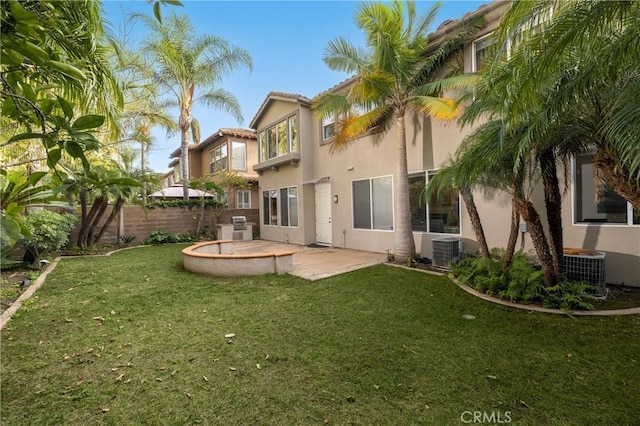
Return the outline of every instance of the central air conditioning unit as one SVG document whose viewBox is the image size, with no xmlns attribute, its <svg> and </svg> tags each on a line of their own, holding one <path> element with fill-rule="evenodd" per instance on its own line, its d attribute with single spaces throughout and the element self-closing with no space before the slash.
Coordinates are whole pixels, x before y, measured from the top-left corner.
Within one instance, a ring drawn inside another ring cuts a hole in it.
<svg viewBox="0 0 640 426">
<path fill-rule="evenodd" d="M 450 263 L 456 263 L 461 259 L 462 247 L 462 242 L 460 238 L 448 237 L 441 238 L 432 239 L 433 258 L 432 263 L 433 267 L 448 270 Z"/>
<path fill-rule="evenodd" d="M 606 293 L 605 270 L 605 265 L 606 253 L 580 249 L 568 248 L 564 248 L 564 254 L 565 272 L 566 276 L 569 280 L 586 282 L 594 286 L 596 296 L 604 296 Z"/>
</svg>

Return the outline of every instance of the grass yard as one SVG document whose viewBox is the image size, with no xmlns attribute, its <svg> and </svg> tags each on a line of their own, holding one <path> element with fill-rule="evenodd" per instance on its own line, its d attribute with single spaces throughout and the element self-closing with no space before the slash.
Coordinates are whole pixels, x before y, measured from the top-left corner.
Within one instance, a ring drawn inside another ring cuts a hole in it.
<svg viewBox="0 0 640 426">
<path fill-rule="evenodd" d="M 138 248 L 106 257 L 63 260 L 31 301 L 24 306 L 2 331 L 0 422 L 4 425 L 246 424 L 285 425 L 310 424 L 456 425 L 471 420 L 474 411 L 484 412 L 496 424 L 510 422 L 517 425 L 633 425 L 640 420 L 640 316 L 575 318 L 519 311 L 481 301 L 460 290 L 447 279 L 383 265 L 315 282 L 287 276 L 228 279 L 195 275 L 181 270 L 181 245 Z M 463 318 L 464 313 L 476 316 L 473 320 Z"/>
</svg>

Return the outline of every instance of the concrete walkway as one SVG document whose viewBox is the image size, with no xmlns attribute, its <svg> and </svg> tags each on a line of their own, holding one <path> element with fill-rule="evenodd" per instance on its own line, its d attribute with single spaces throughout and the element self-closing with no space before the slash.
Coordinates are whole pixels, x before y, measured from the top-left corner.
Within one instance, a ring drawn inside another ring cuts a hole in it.
<svg viewBox="0 0 640 426">
<path fill-rule="evenodd" d="M 234 243 L 234 254 L 287 250 L 294 251 L 293 260 L 293 267 L 290 274 L 310 280 L 317 280 L 386 262 L 387 254 L 329 247 L 312 247 L 281 243 L 263 240 L 255 241 L 238 242 Z"/>
</svg>

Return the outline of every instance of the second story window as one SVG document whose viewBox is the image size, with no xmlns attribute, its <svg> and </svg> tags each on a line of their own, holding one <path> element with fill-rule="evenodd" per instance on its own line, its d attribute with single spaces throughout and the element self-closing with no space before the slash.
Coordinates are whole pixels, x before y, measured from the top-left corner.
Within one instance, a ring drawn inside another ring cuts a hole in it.
<svg viewBox="0 0 640 426">
<path fill-rule="evenodd" d="M 299 148 L 297 121 L 297 117 L 294 115 L 275 124 L 260 132 L 258 137 L 259 143 L 260 163 L 273 158 L 293 152 L 297 152 Z"/>
<path fill-rule="evenodd" d="M 210 150 L 210 169 L 209 171 L 212 175 L 223 170 L 227 169 L 227 145 L 228 144 L 224 143 Z"/>
<path fill-rule="evenodd" d="M 490 34 L 474 41 L 472 45 L 473 47 L 473 64 L 472 71 L 475 72 L 481 71 L 487 64 L 491 58 L 493 47 L 495 40 L 492 34 Z"/>
<path fill-rule="evenodd" d="M 232 169 L 239 171 L 246 171 L 246 144 L 242 142 L 237 142 L 233 141 L 232 144 Z"/>
<path fill-rule="evenodd" d="M 335 129 L 335 117 L 333 116 L 329 118 L 323 118 L 322 121 L 322 137 L 323 141 L 325 141 L 329 139 L 334 135 Z"/>
</svg>

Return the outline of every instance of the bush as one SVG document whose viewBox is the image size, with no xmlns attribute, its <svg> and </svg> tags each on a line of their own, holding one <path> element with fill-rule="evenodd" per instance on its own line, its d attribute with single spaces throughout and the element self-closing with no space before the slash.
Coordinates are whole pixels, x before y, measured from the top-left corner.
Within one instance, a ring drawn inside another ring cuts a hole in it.
<svg viewBox="0 0 640 426">
<path fill-rule="evenodd" d="M 582 282 L 563 281 L 554 286 L 545 288 L 545 293 L 543 303 L 543 307 L 573 310 L 593 310 L 593 306 L 590 302 L 598 299 L 592 295 L 588 294 L 588 291 L 593 290 L 593 287 L 586 283 Z"/>
<path fill-rule="evenodd" d="M 26 243 L 27 249 L 31 251 L 37 257 L 47 252 L 57 251 L 61 249 L 68 243 L 70 234 L 74 227 L 76 220 L 74 215 L 66 213 L 61 214 L 47 210 L 37 210 L 24 217 L 24 222 L 31 233 L 31 237 Z"/>
<path fill-rule="evenodd" d="M 169 232 L 163 229 L 159 230 L 151 231 L 145 240 L 144 244 L 155 244 L 153 245 L 162 244 L 175 243 L 179 241 L 178 235 Z"/>
<path fill-rule="evenodd" d="M 463 260 L 452 268 L 452 273 L 462 284 L 466 284 L 478 291 L 512 301 L 528 303 L 533 302 L 541 303 L 544 307 L 564 309 L 577 309 L 590 310 L 594 308 L 589 302 L 596 299 L 585 292 L 591 288 L 588 284 L 577 282 L 563 281 L 552 287 L 546 287 L 543 271 L 531 262 L 522 251 L 515 254 L 509 266 L 505 268 L 503 263 L 504 251 L 493 249 L 490 258 L 476 257 L 470 257 Z"/>
</svg>

